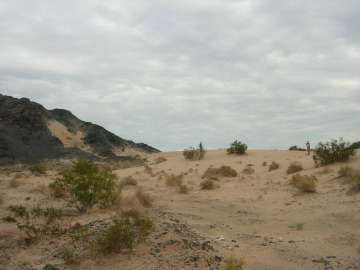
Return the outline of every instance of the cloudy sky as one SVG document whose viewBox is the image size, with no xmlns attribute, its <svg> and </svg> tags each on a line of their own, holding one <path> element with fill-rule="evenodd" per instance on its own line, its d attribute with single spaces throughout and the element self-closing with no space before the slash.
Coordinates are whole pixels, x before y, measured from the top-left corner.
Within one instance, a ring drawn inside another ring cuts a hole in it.
<svg viewBox="0 0 360 270">
<path fill-rule="evenodd" d="M 243 141 L 252 149 L 287 149 L 294 144 L 304 148 L 307 139 L 315 146 L 319 142 L 341 137 L 348 141 L 360 141 L 360 0 L 354 0 L 171 0 L 66 0 L 60 1 L 38 0 L 0 0 L 0 93 L 16 97 L 27 97 L 49 109 L 60 108 L 69 110 L 82 120 L 96 123 L 123 138 L 146 143 L 163 151 L 180 150 L 197 145 L 201 140 L 207 149 L 226 148 L 235 140 Z"/>
</svg>

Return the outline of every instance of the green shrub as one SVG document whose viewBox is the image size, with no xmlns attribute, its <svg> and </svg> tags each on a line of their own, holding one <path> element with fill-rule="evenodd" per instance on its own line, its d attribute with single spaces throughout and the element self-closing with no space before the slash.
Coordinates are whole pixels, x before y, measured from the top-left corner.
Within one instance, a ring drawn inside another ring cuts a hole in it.
<svg viewBox="0 0 360 270">
<path fill-rule="evenodd" d="M 306 151 L 306 149 L 301 148 L 297 146 L 292 146 L 287 150 L 294 151 Z"/>
<path fill-rule="evenodd" d="M 68 196 L 68 205 L 76 208 L 80 212 L 86 212 L 88 209 L 92 209 L 94 205 L 98 204 L 103 208 L 110 206 L 119 196 L 121 188 L 114 180 L 118 178 L 111 170 L 107 169 L 102 170 L 93 163 L 82 160 L 74 162 L 74 165 L 72 169 L 60 172 L 60 177 L 56 178 L 55 182 L 48 186 L 54 190 L 58 189 Z"/>
<path fill-rule="evenodd" d="M 355 142 L 351 144 L 351 148 L 355 149 L 359 149 L 360 147 L 360 141 L 356 142 Z"/>
<path fill-rule="evenodd" d="M 305 223 L 297 222 L 294 224 L 289 226 L 289 228 L 296 228 L 298 230 L 303 230 Z"/>
<path fill-rule="evenodd" d="M 134 244 L 144 241 L 149 234 L 154 230 L 154 224 L 150 219 L 143 217 L 136 211 L 127 211 L 122 213 L 121 218 L 115 217 L 113 218 L 111 223 L 104 228 L 98 229 L 99 228 L 84 227 L 79 230 L 77 234 L 73 236 L 73 243 L 81 243 L 85 250 L 90 250 L 93 255 L 97 256 L 101 254 L 109 254 L 122 251 L 124 249 L 132 250 Z"/>
<path fill-rule="evenodd" d="M 11 214 L 1 219 L 5 222 L 10 223 L 15 223 L 19 231 L 25 232 L 26 236 L 25 241 L 28 243 L 38 240 L 40 235 L 45 234 L 49 232 L 54 233 L 58 231 L 58 227 L 54 225 L 55 220 L 62 219 L 62 213 L 61 209 L 56 209 L 52 207 L 43 209 L 38 206 L 33 208 L 29 210 L 22 205 L 10 205 L 7 209 Z"/>
<path fill-rule="evenodd" d="M 270 165 L 269 168 L 269 172 L 272 172 L 270 171 L 275 170 L 279 168 L 279 164 L 273 161 Z"/>
<path fill-rule="evenodd" d="M 236 139 L 234 142 L 230 144 L 230 148 L 228 148 L 225 150 L 229 153 L 227 154 L 237 154 L 242 155 L 246 154 L 246 150 L 248 149 L 247 145 L 244 143 L 239 142 Z"/>
<path fill-rule="evenodd" d="M 192 147 L 189 148 L 184 150 L 183 153 L 185 159 L 194 160 L 200 160 L 204 158 L 206 152 L 205 147 L 204 149 L 201 143 L 200 143 L 198 148 L 196 149 Z"/>
<path fill-rule="evenodd" d="M 315 164 L 317 167 L 337 162 L 344 162 L 348 160 L 348 159 L 356 154 L 355 148 L 352 148 L 350 142 L 345 142 L 342 137 L 338 140 L 332 139 L 332 141 L 323 143 L 321 142 L 316 146 L 315 151 L 313 157 Z"/>
<path fill-rule="evenodd" d="M 225 264 L 222 268 L 222 270 L 236 270 L 243 269 L 243 267 L 245 264 L 245 263 L 244 259 L 240 258 L 236 258 L 234 254 L 231 254 L 230 256 L 225 259 Z"/>
<path fill-rule="evenodd" d="M 30 165 L 29 170 L 30 172 L 36 175 L 45 175 L 46 173 L 46 167 L 44 165 L 40 164 L 35 164 L 31 166 Z"/>
<path fill-rule="evenodd" d="M 262 164 L 262 166 L 267 166 L 267 162 L 265 160 Z"/>
<path fill-rule="evenodd" d="M 300 163 L 296 162 L 292 162 L 289 166 L 286 172 L 288 174 L 290 174 L 301 171 L 302 169 L 303 171 L 302 165 Z"/>
<path fill-rule="evenodd" d="M 292 184 L 301 191 L 311 193 L 316 192 L 315 187 L 315 183 L 316 177 L 314 176 L 310 176 L 297 174 L 292 176 Z"/>
<path fill-rule="evenodd" d="M 201 190 L 202 189 L 214 189 L 215 187 L 214 181 L 212 180 L 206 180 L 200 183 Z"/>
</svg>

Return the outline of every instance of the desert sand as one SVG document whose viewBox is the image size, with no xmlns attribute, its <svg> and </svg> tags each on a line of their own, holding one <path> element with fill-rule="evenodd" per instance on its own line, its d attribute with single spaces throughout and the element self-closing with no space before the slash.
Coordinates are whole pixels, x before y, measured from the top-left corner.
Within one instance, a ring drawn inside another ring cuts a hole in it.
<svg viewBox="0 0 360 270">
<path fill-rule="evenodd" d="M 228 155 L 225 149 L 208 150 L 203 160 L 191 161 L 185 159 L 181 152 L 167 152 L 152 154 L 142 154 L 151 170 L 143 166 L 114 170 L 120 181 L 128 175 L 137 180 L 137 186 L 125 186 L 122 191 L 123 204 L 114 205 L 109 209 L 94 208 L 83 215 L 64 205 L 64 201 L 53 198 L 47 186 L 68 162 L 48 162 L 46 176 L 36 176 L 30 173 L 26 167 L 0 168 L 0 193 L 2 201 L 0 208 L 0 219 L 8 214 L 7 207 L 12 204 L 21 204 L 25 206 L 64 207 L 65 215 L 62 221 L 62 226 L 72 226 L 77 223 L 83 225 L 106 221 L 120 212 L 121 208 L 135 208 L 154 221 L 155 229 L 144 243 L 137 244 L 132 252 L 118 253 L 95 261 L 85 255 L 80 258 L 78 265 L 66 265 L 61 257 L 66 243 L 66 234 L 60 237 L 42 236 L 37 243 L 27 246 L 23 243 L 24 235 L 19 233 L 15 225 L 0 221 L 0 269 L 43 269 L 47 263 L 63 269 L 221 269 L 226 258 L 232 254 L 245 260 L 244 269 L 360 269 L 360 193 L 349 193 L 349 187 L 337 173 L 343 165 L 360 168 L 359 153 L 346 163 L 338 163 L 325 167 L 315 168 L 312 156 L 300 151 L 260 150 L 248 150 L 246 156 Z M 287 167 L 294 161 L 301 163 L 303 170 L 298 173 L 317 177 L 315 193 L 303 193 L 290 184 L 291 176 L 286 174 Z M 215 189 L 205 190 L 200 188 L 203 173 L 211 166 L 217 168 L 223 165 L 230 166 L 238 172 L 237 177 L 219 177 Z M 180 193 L 178 189 L 166 186 L 165 179 L 167 174 L 184 174 L 183 182 L 189 189 L 187 194 Z M 152 207 L 144 207 L 135 201 L 129 202 L 130 196 L 140 188 L 154 199 Z M 269 166 L 272 160 L 280 164 L 280 168 L 269 172 Z M 252 164 L 254 174 L 246 174 L 242 172 L 248 164 Z M 293 227 L 297 223 L 303 223 L 303 228 L 299 230 Z M 16 179 L 18 187 L 11 187 L 10 182 Z M 166 158 L 164 162 L 156 163 L 158 157 Z M 64 133 L 65 139 L 71 136 Z M 80 142 L 73 137 L 71 141 Z"/>
</svg>

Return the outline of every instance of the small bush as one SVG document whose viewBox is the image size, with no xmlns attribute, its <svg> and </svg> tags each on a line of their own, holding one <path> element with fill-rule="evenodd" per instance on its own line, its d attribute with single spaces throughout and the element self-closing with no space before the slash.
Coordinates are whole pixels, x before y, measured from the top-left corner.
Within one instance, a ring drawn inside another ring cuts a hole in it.
<svg viewBox="0 0 360 270">
<path fill-rule="evenodd" d="M 200 185 L 201 189 L 213 189 L 215 188 L 215 184 L 213 180 L 206 180 L 200 183 Z"/>
<path fill-rule="evenodd" d="M 40 235 L 45 234 L 49 232 L 54 233 L 58 231 L 58 227 L 54 224 L 55 220 L 62 219 L 62 213 L 61 209 L 56 209 L 52 207 L 43 209 L 38 206 L 33 208 L 29 210 L 25 207 L 21 205 L 10 205 L 7 209 L 11 214 L 1 219 L 5 222 L 10 223 L 15 223 L 19 231 L 25 232 L 26 235 L 25 242 L 30 243 L 37 240 Z"/>
<path fill-rule="evenodd" d="M 356 154 L 355 149 L 351 146 L 350 142 L 345 142 L 342 137 L 338 140 L 332 139 L 332 141 L 323 143 L 321 142 L 316 146 L 315 151 L 313 157 L 315 164 L 317 167 L 326 165 L 337 162 L 344 162 L 346 161 Z"/>
<path fill-rule="evenodd" d="M 206 170 L 202 176 L 202 178 L 211 178 L 216 176 L 233 177 L 237 176 L 237 172 L 232 168 L 229 166 L 224 165 L 219 168 L 214 168 L 210 167 Z"/>
<path fill-rule="evenodd" d="M 182 185 L 183 178 L 183 174 L 181 174 L 177 176 L 173 175 L 175 174 L 168 175 L 167 173 L 166 178 L 166 185 L 170 187 L 177 187 L 181 185 Z"/>
<path fill-rule="evenodd" d="M 270 171 L 275 170 L 279 168 L 279 163 L 277 163 L 273 161 L 270 165 L 269 168 L 269 172 L 272 172 Z"/>
<path fill-rule="evenodd" d="M 306 149 L 301 148 L 297 146 L 292 146 L 287 150 L 292 151 L 306 151 Z"/>
<path fill-rule="evenodd" d="M 311 193 L 316 192 L 315 189 L 315 180 L 316 180 L 315 176 L 310 176 L 297 174 L 292 176 L 292 184 L 301 191 Z"/>
<path fill-rule="evenodd" d="M 128 176 L 124 178 L 121 182 L 122 185 L 125 186 L 137 186 L 137 180 L 135 179 L 131 176 Z"/>
<path fill-rule="evenodd" d="M 8 186 L 10 188 L 16 188 L 20 186 L 20 184 L 17 180 L 13 179 L 9 181 Z"/>
<path fill-rule="evenodd" d="M 298 222 L 294 224 L 289 226 L 289 228 L 296 228 L 298 230 L 303 230 L 305 223 Z"/>
<path fill-rule="evenodd" d="M 254 170 L 251 166 L 247 165 L 243 170 L 242 172 L 245 174 L 253 174 L 254 172 Z"/>
<path fill-rule="evenodd" d="M 346 166 L 342 166 L 338 172 L 338 173 L 341 177 L 345 177 L 346 180 L 349 184 L 350 182 L 350 191 L 357 192 L 359 192 L 360 190 L 360 170 L 350 167 Z"/>
<path fill-rule="evenodd" d="M 225 264 L 222 268 L 222 270 L 236 270 L 243 269 L 243 267 L 245 264 L 245 263 L 244 259 L 240 258 L 236 258 L 234 254 L 231 255 L 225 259 Z"/>
<path fill-rule="evenodd" d="M 153 199 L 149 194 L 145 192 L 141 189 L 138 189 L 135 194 L 136 198 L 138 198 L 139 202 L 145 207 L 152 207 L 153 205 L 154 200 Z"/>
<path fill-rule="evenodd" d="M 181 184 L 179 187 L 179 192 L 183 194 L 187 194 L 189 190 L 188 191 L 188 187 L 184 184 Z"/>
<path fill-rule="evenodd" d="M 292 162 L 289 166 L 286 172 L 288 174 L 290 174 L 301 171 L 302 169 L 303 171 L 302 165 L 300 163 L 296 162 Z"/>
<path fill-rule="evenodd" d="M 74 265 L 77 263 L 77 259 L 76 261 L 75 256 L 74 249 L 68 248 L 64 248 L 63 252 L 62 257 L 64 260 L 66 265 Z"/>
<path fill-rule="evenodd" d="M 246 150 L 248 149 L 247 145 L 244 143 L 239 142 L 236 139 L 234 142 L 230 144 L 230 148 L 228 148 L 225 150 L 229 153 L 227 154 L 235 154 L 242 155 L 246 154 Z"/>
<path fill-rule="evenodd" d="M 355 142 L 351 144 L 351 148 L 355 149 L 359 149 L 360 147 L 360 141 L 356 142 Z"/>
<path fill-rule="evenodd" d="M 184 150 L 183 153 L 185 159 L 194 160 L 200 160 L 204 158 L 206 152 L 205 147 L 204 149 L 201 143 L 200 143 L 199 147 L 196 149 L 192 147 L 189 148 Z"/>
<path fill-rule="evenodd" d="M 35 164 L 31 166 L 30 165 L 29 171 L 34 174 L 37 175 L 45 175 L 46 173 L 46 167 L 44 165 L 40 164 Z"/>
<path fill-rule="evenodd" d="M 80 212 L 85 212 L 89 209 L 92 209 L 94 205 L 99 204 L 101 208 L 109 207 L 119 196 L 121 188 L 115 181 L 118 177 L 109 169 L 102 170 L 93 163 L 81 160 L 74 163 L 74 167 L 72 169 L 63 171 L 60 174 L 61 177 L 56 178 L 55 182 L 49 185 L 50 188 L 60 191 L 66 194 L 69 199 L 68 205 L 76 208 Z"/>
<path fill-rule="evenodd" d="M 155 161 L 155 164 L 161 163 L 166 161 L 167 159 L 161 156 L 162 157 L 158 157 Z"/>
<path fill-rule="evenodd" d="M 267 162 L 265 160 L 262 164 L 262 166 L 267 166 Z"/>
</svg>

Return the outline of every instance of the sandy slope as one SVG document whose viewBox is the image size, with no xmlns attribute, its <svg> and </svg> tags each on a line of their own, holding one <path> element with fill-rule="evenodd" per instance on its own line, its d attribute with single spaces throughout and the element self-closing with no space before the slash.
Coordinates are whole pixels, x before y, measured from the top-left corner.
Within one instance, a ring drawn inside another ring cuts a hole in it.
<svg viewBox="0 0 360 270">
<path fill-rule="evenodd" d="M 138 181 L 138 186 L 126 187 L 122 191 L 123 197 L 130 196 L 140 187 L 154 198 L 154 206 L 150 208 L 142 208 L 133 201 L 132 205 L 154 220 L 156 229 L 145 243 L 136 246 L 135 251 L 129 254 L 119 254 L 95 262 L 85 257 L 78 266 L 65 266 L 60 257 L 65 242 L 63 238 L 43 237 L 40 242 L 29 247 L 18 245 L 16 240 L 21 238 L 14 225 L 1 222 L 0 245 L 2 252 L 0 259 L 0 269 L 42 269 L 48 262 L 62 269 L 219 269 L 224 263 L 224 259 L 232 253 L 245 259 L 246 263 L 244 269 L 360 269 L 360 209 L 360 194 L 347 195 L 348 187 L 337 175 L 338 169 L 346 164 L 337 163 L 326 168 L 315 168 L 311 156 L 306 156 L 306 152 L 249 150 L 246 156 L 227 155 L 224 149 L 208 151 L 204 159 L 199 161 L 186 161 L 180 152 L 170 152 L 148 155 L 148 164 L 152 169 L 152 173 L 147 172 L 144 166 L 132 168 L 115 170 L 120 179 L 130 175 Z M 15 172 L 2 171 L 0 175 L 0 193 L 4 202 L 0 207 L 0 217 L 4 217 L 7 213 L 5 209 L 9 204 L 38 205 L 45 207 L 50 205 L 61 206 L 63 203 L 52 198 L 47 190 L 40 190 L 39 185 L 48 185 L 58 170 L 47 171 L 48 176 L 36 177 L 25 171 L 21 177 Z M 317 176 L 317 193 L 301 193 L 289 183 L 291 176 L 286 174 L 289 163 L 299 161 L 305 169 L 299 173 Z M 63 224 L 69 226 L 78 222 L 84 225 L 94 221 L 104 221 L 119 212 L 120 205 L 105 210 L 95 209 L 81 216 L 68 208 Z M 199 185 L 204 180 L 200 177 L 210 166 L 219 167 L 226 164 L 239 172 L 237 177 L 223 178 L 216 182 L 217 188 L 212 190 L 201 190 Z M 184 182 L 189 188 L 189 194 L 182 194 L 175 188 L 165 186 L 165 174 L 185 174 Z M 273 160 L 281 164 L 279 169 L 269 172 L 267 166 L 263 166 L 264 160 L 269 165 Z M 360 168 L 359 153 L 345 165 Z M 249 175 L 241 173 L 247 164 L 252 164 L 256 173 Z M 303 231 L 288 227 L 298 222 L 304 223 Z M 16 177 L 20 185 L 15 188 L 9 187 L 9 182 Z M 154 164 L 158 157 L 166 158 L 165 162 Z"/>
</svg>

